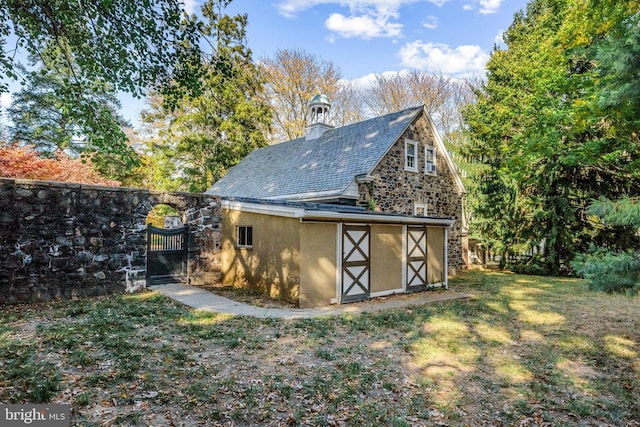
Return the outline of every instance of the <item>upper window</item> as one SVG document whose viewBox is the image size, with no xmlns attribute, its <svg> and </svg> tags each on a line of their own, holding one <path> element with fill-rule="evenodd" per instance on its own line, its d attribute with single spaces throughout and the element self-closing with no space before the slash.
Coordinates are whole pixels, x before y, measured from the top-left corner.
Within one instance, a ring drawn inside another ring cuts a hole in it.
<svg viewBox="0 0 640 427">
<path fill-rule="evenodd" d="M 428 208 L 427 204 L 419 203 L 415 203 L 414 206 L 414 216 L 427 216 L 428 212 Z"/>
<path fill-rule="evenodd" d="M 425 173 L 428 174 L 436 174 L 436 155 L 435 148 L 433 147 L 426 147 L 425 150 Z"/>
<path fill-rule="evenodd" d="M 237 248 L 252 248 L 253 244 L 253 235 L 252 226 L 237 226 Z"/>
<path fill-rule="evenodd" d="M 417 163 L 418 142 L 406 139 L 405 142 L 405 170 L 409 171 L 418 172 Z"/>
</svg>

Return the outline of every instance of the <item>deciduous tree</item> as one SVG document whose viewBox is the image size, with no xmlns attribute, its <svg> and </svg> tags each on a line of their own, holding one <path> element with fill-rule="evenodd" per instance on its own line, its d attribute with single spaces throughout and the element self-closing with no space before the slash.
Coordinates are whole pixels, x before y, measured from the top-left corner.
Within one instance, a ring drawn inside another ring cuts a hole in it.
<svg viewBox="0 0 640 427">
<path fill-rule="evenodd" d="M 362 119 L 360 100 L 356 93 L 356 89 L 348 83 L 342 81 L 342 74 L 336 65 L 330 61 L 321 59 L 310 53 L 300 49 L 279 49 L 272 58 L 264 58 L 259 61 L 260 71 L 265 81 L 264 99 L 271 107 L 273 115 L 273 121 L 272 132 L 269 139 L 272 144 L 294 139 L 304 136 L 306 127 L 309 123 L 309 111 L 308 104 L 312 97 L 319 93 L 328 96 L 332 103 L 330 122 L 336 126 L 340 126 L 358 121 Z"/>
<path fill-rule="evenodd" d="M 7 90 L 5 77 L 18 79 L 21 75 L 16 68 L 16 52 L 24 49 L 27 54 L 38 61 L 38 68 L 57 69 L 66 68 L 74 82 L 81 88 L 98 80 L 109 82 L 116 91 L 125 91 L 137 95 L 143 95 L 148 87 L 155 85 L 175 75 L 175 67 L 180 62 L 178 46 L 187 41 L 195 45 L 200 36 L 193 24 L 184 14 L 184 3 L 179 0 L 151 0 L 147 1 L 127 0 L 116 1 L 106 0 L 83 1 L 79 0 L 52 1 L 34 0 L 1 0 L 0 5 L 0 75 L 2 79 L 0 91 Z M 62 49 L 67 64 L 59 63 L 57 55 L 51 56 L 51 46 L 57 46 Z"/>
<path fill-rule="evenodd" d="M 605 47 L 631 28 L 625 21 L 638 12 L 637 2 L 532 0 L 524 12 L 517 13 L 505 36 L 506 49 L 495 49 L 489 62 L 486 84 L 478 92 L 479 101 L 466 111 L 466 121 L 470 131 L 473 155 L 490 169 L 480 177 L 483 193 L 476 214 L 483 219 L 484 233 L 503 242 L 506 250 L 521 252 L 523 247 L 539 250 L 539 255 L 529 261 L 538 263 L 535 268 L 527 267 L 531 271 L 558 274 L 565 268 L 578 250 L 585 249 L 591 240 L 608 238 L 590 223 L 585 212 L 589 199 L 601 195 L 614 196 L 637 191 L 640 182 L 637 178 L 638 144 L 633 144 L 633 118 L 620 114 L 626 110 L 620 104 L 607 106 L 607 90 L 623 88 L 609 75 L 629 60 L 609 58 L 613 62 L 601 60 Z"/>
<path fill-rule="evenodd" d="M 19 146 L 12 144 L 0 143 L 0 176 L 4 177 L 56 181 L 72 182 L 90 184 L 112 186 L 120 186 L 119 181 L 106 179 L 94 171 L 89 163 L 82 160 L 72 158 L 60 151 L 55 158 L 46 158 L 40 157 L 39 153 L 31 147 Z"/>
<path fill-rule="evenodd" d="M 374 116 L 382 115 L 423 104 L 436 123 L 439 130 L 446 136 L 459 129 L 462 121 L 461 108 L 474 100 L 473 92 L 465 80 L 460 80 L 444 74 L 433 74 L 417 70 L 410 70 L 405 72 L 395 73 L 377 74 L 369 86 L 362 89 L 361 100 L 367 110 Z"/>
<path fill-rule="evenodd" d="M 104 175 L 119 180 L 126 180 L 131 170 L 138 162 L 137 156 L 127 143 L 127 138 L 123 130 L 128 124 L 119 114 L 120 103 L 108 84 L 101 81 L 97 81 L 81 90 L 77 90 L 67 75 L 62 75 L 56 70 L 44 68 L 33 72 L 23 71 L 26 76 L 26 85 L 14 95 L 8 114 L 11 121 L 10 129 L 12 141 L 34 146 L 42 155 L 52 157 L 62 150 L 73 157 L 93 153 L 91 157 L 92 165 Z"/>
<path fill-rule="evenodd" d="M 152 116 L 166 119 L 168 128 L 157 135 L 161 138 L 165 154 L 173 156 L 170 162 L 164 162 L 164 167 L 174 165 L 189 179 L 184 181 L 190 191 L 204 191 L 245 156 L 255 149 L 265 145 L 271 119 L 269 108 L 258 95 L 262 90 L 262 81 L 246 44 L 247 15 L 228 16 L 223 11 L 230 1 L 210 0 L 202 7 L 203 22 L 198 23 L 200 30 L 212 43 L 212 54 L 204 56 L 191 66 L 200 67 L 198 85 L 201 89 L 201 93 L 182 92 L 179 83 L 172 92 L 172 96 L 180 95 L 167 105 L 166 100 L 147 113 Z"/>
<path fill-rule="evenodd" d="M 178 153 L 177 149 L 179 140 L 171 131 L 171 127 L 179 112 L 170 111 L 163 107 L 164 103 L 161 95 L 156 94 L 147 98 L 148 108 L 141 112 L 142 127 L 136 136 L 139 148 L 141 163 L 139 170 L 141 177 L 141 183 L 143 187 L 161 190 L 174 191 L 181 190 L 185 191 L 189 190 L 188 175 L 184 173 L 184 161 Z"/>
</svg>

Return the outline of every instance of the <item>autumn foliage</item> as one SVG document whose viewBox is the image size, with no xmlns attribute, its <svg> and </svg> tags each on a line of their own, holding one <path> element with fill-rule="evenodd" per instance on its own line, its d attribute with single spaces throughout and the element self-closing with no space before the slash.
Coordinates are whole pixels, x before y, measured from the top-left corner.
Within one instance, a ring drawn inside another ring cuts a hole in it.
<svg viewBox="0 0 640 427">
<path fill-rule="evenodd" d="M 21 147 L 14 145 L 0 145 L 0 177 L 17 178 L 40 180 L 69 182 L 110 186 L 119 186 L 120 182 L 104 178 L 93 170 L 90 162 L 72 158 L 62 152 L 58 152 L 55 159 L 51 158 L 43 158 L 31 147 Z"/>
</svg>

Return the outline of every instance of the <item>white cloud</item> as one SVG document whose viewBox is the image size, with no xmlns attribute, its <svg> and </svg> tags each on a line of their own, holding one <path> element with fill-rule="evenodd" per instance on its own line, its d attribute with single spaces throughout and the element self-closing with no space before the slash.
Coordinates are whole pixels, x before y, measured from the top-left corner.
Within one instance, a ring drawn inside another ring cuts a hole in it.
<svg viewBox="0 0 640 427">
<path fill-rule="evenodd" d="M 504 39 L 504 30 L 499 30 L 498 34 L 496 35 L 494 39 L 494 43 L 499 46 L 503 45 L 505 44 Z"/>
<path fill-rule="evenodd" d="M 450 0 L 427 0 L 431 3 L 439 7 L 440 7 L 447 3 Z"/>
<path fill-rule="evenodd" d="M 384 37 L 397 38 L 402 36 L 403 25 L 394 21 L 400 17 L 399 10 L 404 6 L 423 1 L 427 1 L 436 5 L 440 6 L 451 0 L 280 0 L 274 5 L 280 14 L 289 18 L 295 18 L 298 13 L 316 6 L 330 4 L 350 9 L 348 14 L 334 12 L 326 19 L 325 24 L 328 29 L 343 37 L 359 37 L 367 39 L 378 37 Z"/>
<path fill-rule="evenodd" d="M 184 7 L 184 11 L 189 14 L 193 14 L 196 10 L 198 4 L 197 0 L 183 0 Z"/>
<path fill-rule="evenodd" d="M 451 0 L 279 0 L 274 5 L 280 14 L 289 18 L 294 18 L 300 12 L 314 7 L 319 5 L 328 4 L 332 4 L 347 7 L 353 12 L 359 10 L 374 9 L 382 11 L 396 11 L 405 5 L 426 1 L 440 7 Z M 488 1 L 486 0 L 477 0 L 480 1 Z"/>
<path fill-rule="evenodd" d="M 10 107 L 12 101 L 12 97 L 11 93 L 5 92 L 0 95 L 0 108 L 2 109 L 6 109 Z"/>
<path fill-rule="evenodd" d="M 381 73 L 375 74 L 377 73 L 371 73 L 361 77 L 349 81 L 350 84 L 357 88 L 367 88 L 371 87 L 372 83 L 376 80 L 377 76 L 392 77 L 402 73 L 405 71 L 386 71 Z"/>
<path fill-rule="evenodd" d="M 279 2 L 274 5 L 278 11 L 279 14 L 288 18 L 296 18 L 297 13 L 320 4 L 326 3 L 330 3 L 330 0 L 322 1 L 324 0 L 284 0 Z"/>
<path fill-rule="evenodd" d="M 479 3 L 481 7 L 479 12 L 482 14 L 489 14 L 496 13 L 499 9 L 504 1 L 505 0 L 478 0 Z"/>
<path fill-rule="evenodd" d="M 438 18 L 434 16 L 431 15 L 427 17 L 423 23 L 423 25 L 425 28 L 433 30 L 438 28 Z"/>
<path fill-rule="evenodd" d="M 505 0 L 474 0 L 474 3 L 467 3 L 463 5 L 463 10 L 468 11 L 476 9 L 476 2 L 479 7 L 479 14 L 490 14 L 497 13 L 500 8 Z"/>
<path fill-rule="evenodd" d="M 346 17 L 338 13 L 333 13 L 327 20 L 325 24 L 328 29 L 346 38 L 357 37 L 365 39 L 369 39 L 379 37 L 400 37 L 402 33 L 402 25 L 398 23 L 392 23 L 384 16 L 375 16 L 367 15 Z"/>
<path fill-rule="evenodd" d="M 402 65 L 414 69 L 436 72 L 441 72 L 460 76 L 483 72 L 486 64 L 489 58 L 489 54 L 476 45 L 465 45 L 459 46 L 453 49 L 445 44 L 425 43 L 421 41 L 404 44 L 399 53 Z"/>
</svg>

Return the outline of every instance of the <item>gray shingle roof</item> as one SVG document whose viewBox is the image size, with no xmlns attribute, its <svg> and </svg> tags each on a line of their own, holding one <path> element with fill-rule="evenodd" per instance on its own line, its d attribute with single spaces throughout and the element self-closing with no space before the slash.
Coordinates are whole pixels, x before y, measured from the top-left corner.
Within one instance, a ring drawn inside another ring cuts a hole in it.
<svg viewBox="0 0 640 427">
<path fill-rule="evenodd" d="M 251 153 L 210 188 L 207 192 L 224 197 L 274 198 L 282 197 L 299 198 L 301 194 L 318 193 L 325 197 L 342 195 L 357 176 L 370 173 L 380 160 L 424 108 L 420 106 L 353 124 L 329 130 L 316 139 L 308 141 L 302 138 L 262 148 Z"/>
</svg>

